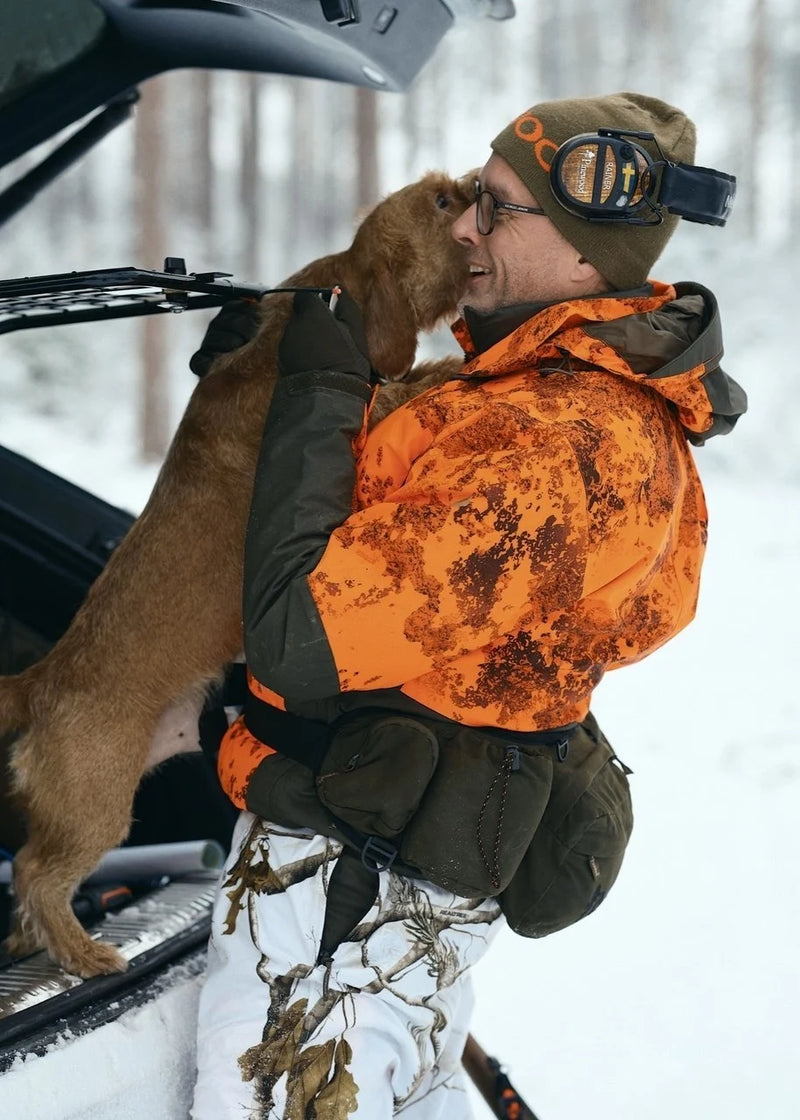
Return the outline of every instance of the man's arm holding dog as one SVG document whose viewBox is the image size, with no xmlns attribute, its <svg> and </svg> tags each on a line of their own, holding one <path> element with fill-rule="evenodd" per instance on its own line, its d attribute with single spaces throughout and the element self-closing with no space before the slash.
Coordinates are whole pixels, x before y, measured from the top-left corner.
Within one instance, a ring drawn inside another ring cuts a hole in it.
<svg viewBox="0 0 800 1120">
<path fill-rule="evenodd" d="M 242 298 L 226 301 L 208 325 L 200 346 L 190 359 L 189 365 L 192 372 L 199 378 L 205 377 L 217 359 L 225 356 L 250 342 L 257 335 L 261 322 L 261 305 L 254 300 Z"/>
<path fill-rule="evenodd" d="M 267 418 L 256 475 L 245 547 L 244 602 L 245 646 L 248 662 L 258 679 L 269 680 L 271 686 L 294 694 L 326 696 L 339 691 L 338 674 L 304 576 L 315 569 L 332 533 L 352 512 L 356 470 L 352 444 L 364 426 L 366 406 L 372 398 L 371 371 L 359 308 L 343 291 L 333 314 L 315 294 L 297 293 L 293 314 L 279 348 L 279 377 Z"/>
</svg>

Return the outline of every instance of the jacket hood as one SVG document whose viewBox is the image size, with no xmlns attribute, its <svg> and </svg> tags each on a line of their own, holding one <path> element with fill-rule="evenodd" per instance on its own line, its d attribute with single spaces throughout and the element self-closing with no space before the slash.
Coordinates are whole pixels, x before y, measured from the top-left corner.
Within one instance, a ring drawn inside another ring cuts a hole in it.
<svg viewBox="0 0 800 1120">
<path fill-rule="evenodd" d="M 531 304 L 499 309 L 487 316 L 468 308 L 452 329 L 466 354 L 463 378 L 499 376 L 524 368 L 561 369 L 579 375 L 582 369 L 600 369 L 647 386 L 674 404 L 688 440 L 699 446 L 712 436 L 729 432 L 748 406 L 745 392 L 720 366 L 723 348 L 717 300 L 709 290 L 698 284 L 683 282 L 673 286 L 654 281 L 642 288 L 550 304 Z"/>
</svg>

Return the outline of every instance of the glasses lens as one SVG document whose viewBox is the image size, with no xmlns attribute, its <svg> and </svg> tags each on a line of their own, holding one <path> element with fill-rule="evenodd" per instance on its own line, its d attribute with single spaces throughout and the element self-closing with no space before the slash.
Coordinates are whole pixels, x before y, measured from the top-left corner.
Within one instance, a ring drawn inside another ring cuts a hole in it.
<svg viewBox="0 0 800 1120">
<path fill-rule="evenodd" d="M 494 198 L 490 192 L 483 190 L 478 193 L 476 201 L 476 221 L 478 232 L 483 236 L 487 235 L 492 231 L 495 211 Z"/>
</svg>

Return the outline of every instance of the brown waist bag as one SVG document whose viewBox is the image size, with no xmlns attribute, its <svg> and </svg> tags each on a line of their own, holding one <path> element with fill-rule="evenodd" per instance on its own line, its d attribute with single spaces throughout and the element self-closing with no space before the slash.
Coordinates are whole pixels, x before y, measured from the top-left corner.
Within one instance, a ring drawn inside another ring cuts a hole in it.
<svg viewBox="0 0 800 1120">
<path fill-rule="evenodd" d="M 627 776 L 591 714 L 571 732 L 524 736 L 372 709 L 348 719 L 318 740 L 312 762 L 298 748 L 298 723 L 293 717 L 291 758 L 279 753 L 264 760 L 248 783 L 247 805 L 252 812 L 284 826 L 310 828 L 359 849 L 366 867 L 420 877 L 466 898 L 496 896 L 511 928 L 521 935 L 539 937 L 567 926 L 597 907 L 615 881 L 633 823 Z M 270 744 L 282 749 L 276 739 L 278 722 L 270 712 Z M 247 719 L 249 728 L 258 736 L 258 719 Z"/>
</svg>

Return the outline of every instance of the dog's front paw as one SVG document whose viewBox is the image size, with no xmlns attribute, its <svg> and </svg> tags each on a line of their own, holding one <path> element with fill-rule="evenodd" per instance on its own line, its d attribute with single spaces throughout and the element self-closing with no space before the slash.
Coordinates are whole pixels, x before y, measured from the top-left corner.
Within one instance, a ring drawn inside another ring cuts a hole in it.
<svg viewBox="0 0 800 1120">
<path fill-rule="evenodd" d="M 130 964 L 116 948 L 110 945 L 93 941 L 87 938 L 87 944 L 64 953 L 59 953 L 56 959 L 60 966 L 67 972 L 85 979 L 96 976 L 126 972 Z"/>
</svg>

